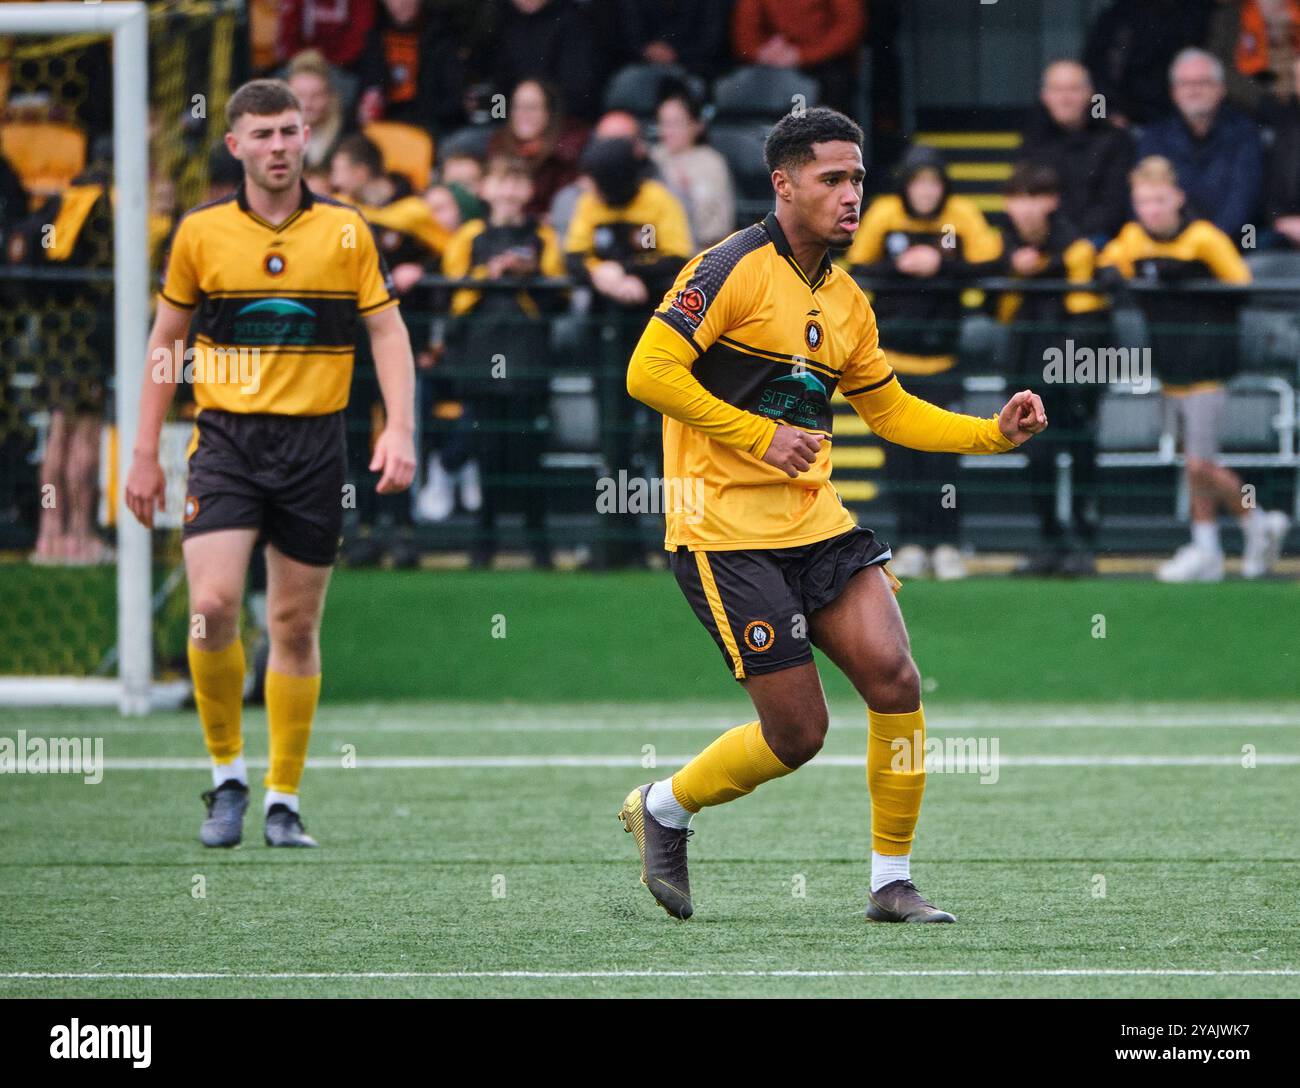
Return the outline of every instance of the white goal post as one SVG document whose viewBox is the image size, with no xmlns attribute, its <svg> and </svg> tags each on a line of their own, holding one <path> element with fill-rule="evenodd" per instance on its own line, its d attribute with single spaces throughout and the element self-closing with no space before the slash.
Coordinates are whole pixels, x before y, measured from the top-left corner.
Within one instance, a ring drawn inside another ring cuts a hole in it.
<svg viewBox="0 0 1300 1088">
<path fill-rule="evenodd" d="M 117 680 L 99 681 L 57 677 L 7 677 L 0 681 L 0 703 L 68 705 L 115 701 L 124 715 L 141 715 L 149 712 L 152 692 L 151 535 L 127 510 L 124 500 L 124 476 L 137 427 L 139 399 L 145 374 L 149 309 L 147 208 L 148 202 L 148 15 L 144 2 L 39 3 L 0 3 L 0 35 L 110 33 L 113 41 L 113 181 L 117 196 L 114 220 L 114 293 L 116 421 L 121 453 L 116 503 Z"/>
</svg>

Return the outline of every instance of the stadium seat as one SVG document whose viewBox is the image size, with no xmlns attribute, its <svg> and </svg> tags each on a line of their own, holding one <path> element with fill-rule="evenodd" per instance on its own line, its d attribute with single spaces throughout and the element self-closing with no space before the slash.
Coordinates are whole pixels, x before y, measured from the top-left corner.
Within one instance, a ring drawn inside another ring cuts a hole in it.
<svg viewBox="0 0 1300 1088">
<path fill-rule="evenodd" d="M 958 354 L 963 371 L 978 373 L 1004 373 L 1009 364 L 1011 353 L 1011 327 L 983 314 L 969 314 L 961 319 L 958 348 Z"/>
<path fill-rule="evenodd" d="M 707 142 L 722 155 L 727 163 L 736 187 L 737 224 L 745 226 L 760 219 L 771 209 L 773 200 L 771 179 L 764 162 L 763 149 L 769 124 L 751 122 L 740 124 L 713 124 L 708 128 Z"/>
<path fill-rule="evenodd" d="M 1254 372 L 1269 371 L 1286 373 L 1293 377 L 1297 376 L 1297 367 L 1300 363 L 1300 317 L 1293 305 L 1284 309 L 1251 305 L 1240 310 L 1238 328 L 1241 370 Z"/>
<path fill-rule="evenodd" d="M 364 135 L 375 143 L 380 149 L 384 159 L 385 169 L 403 174 L 417 191 L 422 191 L 429 185 L 434 155 L 434 143 L 431 135 L 421 128 L 403 123 L 386 121 L 377 121 L 364 126 Z"/>
<path fill-rule="evenodd" d="M 1100 453 L 1144 454 L 1154 458 L 1159 455 L 1165 420 L 1164 404 L 1160 395 L 1108 392 L 1100 399 L 1098 407 L 1098 449 Z"/>
<path fill-rule="evenodd" d="M 713 90 L 714 116 L 717 122 L 758 121 L 768 126 L 790 110 L 798 95 L 803 97 L 803 106 L 812 107 L 818 103 L 820 90 L 817 80 L 796 70 L 760 65 L 752 65 L 740 68 L 715 82 Z"/>
<path fill-rule="evenodd" d="M 50 121 L 10 121 L 0 128 L 0 149 L 11 164 L 29 195 L 33 197 L 48 197 L 61 191 L 85 168 L 87 152 L 87 137 L 77 125 Z"/>
<path fill-rule="evenodd" d="M 705 96 L 705 87 L 702 80 L 676 65 L 632 64 L 622 68 L 613 75 L 605 91 L 604 110 L 624 110 L 644 121 L 653 119 L 664 84 L 670 81 L 685 84 L 696 98 L 702 100 Z"/>
</svg>

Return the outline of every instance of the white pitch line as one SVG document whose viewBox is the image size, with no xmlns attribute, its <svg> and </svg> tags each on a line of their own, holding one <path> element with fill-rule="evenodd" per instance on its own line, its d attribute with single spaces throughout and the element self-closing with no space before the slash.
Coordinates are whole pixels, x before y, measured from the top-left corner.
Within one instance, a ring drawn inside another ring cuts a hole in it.
<svg viewBox="0 0 1300 1088">
<path fill-rule="evenodd" d="M 941 977 L 1300 977 L 1300 969 L 1145 969 L 1061 968 L 1016 970 L 986 969 L 778 970 L 661 970 L 552 971 L 538 970 L 391 972 L 0 972 L 0 979 L 37 981 L 60 980 L 266 980 L 547 979 L 718 978 L 880 978 Z"/>
<path fill-rule="evenodd" d="M 605 717 L 598 713 L 578 719 L 582 709 L 568 708 L 555 712 L 560 721 L 532 715 L 513 717 L 497 708 L 485 707 L 483 712 L 504 720 L 485 720 L 481 717 L 407 717 L 386 715 L 381 711 L 361 713 L 355 718 L 334 719 L 332 710 L 316 720 L 313 730 L 316 734 L 335 734 L 354 737 L 375 734 L 542 734 L 712 732 L 729 727 L 738 714 L 723 712 L 671 717 L 630 706 L 626 713 Z M 1248 712 L 1231 710 L 1219 713 L 1202 709 L 1184 713 L 1173 711 L 1058 712 L 1035 716 L 1034 711 L 1009 708 L 1001 712 L 946 714 L 940 709 L 927 712 L 930 733 L 1050 729 L 1201 729 L 1300 728 L 1300 710 Z M 104 735 L 174 735 L 176 724 L 113 722 L 95 726 Z M 865 715 L 832 713 L 831 731 L 865 731 Z M 29 734 L 60 732 L 57 727 L 44 727 L 28 730 Z"/>
<path fill-rule="evenodd" d="M 340 757 L 309 757 L 306 767 L 319 770 L 358 769 L 400 769 L 437 770 L 446 769 L 643 768 L 643 755 L 503 755 L 499 756 L 394 756 L 356 757 L 354 767 L 344 768 Z M 1240 767 L 1242 756 L 1231 754 L 1177 756 L 1111 755 L 1043 755 L 997 756 L 997 767 Z M 210 760 L 200 757 L 105 757 L 101 763 L 105 771 L 209 770 Z M 862 768 L 865 756 L 825 755 L 816 757 L 809 766 Z M 1254 762 L 1261 766 L 1300 766 L 1300 754 L 1257 754 Z M 692 760 L 692 755 L 669 755 L 656 758 L 656 766 L 681 766 Z M 248 758 L 247 766 L 261 769 L 269 766 L 266 758 Z M 975 769 L 977 761 L 972 758 L 967 763 Z"/>
</svg>

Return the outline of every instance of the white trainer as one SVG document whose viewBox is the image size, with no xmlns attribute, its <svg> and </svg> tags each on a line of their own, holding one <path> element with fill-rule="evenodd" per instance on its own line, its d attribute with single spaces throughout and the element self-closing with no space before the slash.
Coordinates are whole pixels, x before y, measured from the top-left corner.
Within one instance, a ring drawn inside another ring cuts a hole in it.
<svg viewBox="0 0 1300 1088">
<path fill-rule="evenodd" d="M 415 507 L 416 518 L 424 522 L 441 522 L 450 516 L 455 506 L 455 496 L 452 479 L 443 466 L 439 454 L 435 453 L 428 459 L 425 483 L 417 495 Z"/>
<path fill-rule="evenodd" d="M 958 549 L 954 546 L 945 544 L 935 548 L 930 556 L 934 572 L 936 578 L 941 581 L 962 579 L 966 577 L 968 572 L 964 558 Z"/>
<path fill-rule="evenodd" d="M 457 479 L 461 503 L 468 512 L 476 512 L 481 508 L 483 499 L 480 478 L 479 466 L 476 460 L 471 458 L 464 465 L 457 474 Z"/>
<path fill-rule="evenodd" d="M 1159 581 L 1169 583 L 1204 582 L 1222 582 L 1224 575 L 1224 558 L 1222 552 L 1203 548 L 1193 543 L 1180 547 L 1173 557 L 1158 567 L 1156 576 Z"/>
<path fill-rule="evenodd" d="M 894 550 L 890 564 L 890 568 L 898 578 L 916 578 L 924 576 L 928 570 L 928 559 L 924 549 L 916 545 L 905 545 L 900 548 Z"/>
<path fill-rule="evenodd" d="M 1282 545 L 1290 525 L 1290 520 L 1282 511 L 1266 511 L 1249 521 L 1243 531 L 1244 541 L 1242 564 L 1242 576 L 1247 579 L 1258 578 L 1268 573 L 1280 558 Z"/>
</svg>

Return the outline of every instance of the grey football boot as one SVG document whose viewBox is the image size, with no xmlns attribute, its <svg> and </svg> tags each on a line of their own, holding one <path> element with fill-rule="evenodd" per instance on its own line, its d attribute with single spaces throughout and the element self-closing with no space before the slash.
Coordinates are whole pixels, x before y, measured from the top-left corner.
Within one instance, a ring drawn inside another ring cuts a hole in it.
<svg viewBox="0 0 1300 1088">
<path fill-rule="evenodd" d="M 272 805 L 266 814 L 265 833 L 266 845 L 272 847 L 289 847 L 310 848 L 319 846 L 316 840 L 306 833 L 299 814 L 283 804 L 278 803 Z"/>
<path fill-rule="evenodd" d="M 242 839 L 243 820 L 249 801 L 249 791 L 247 786 L 235 779 L 228 779 L 216 788 L 202 793 L 200 798 L 207 804 L 207 817 L 200 828 L 200 839 L 204 846 L 229 848 L 239 845 Z"/>
<path fill-rule="evenodd" d="M 642 861 L 641 879 L 661 907 L 672 916 L 684 920 L 692 916 L 693 910 L 687 865 L 687 841 L 694 832 L 689 829 L 679 829 L 661 825 L 646 809 L 646 799 L 651 783 L 635 788 L 626 798 L 618 814 L 625 831 L 634 834 Z"/>
</svg>

